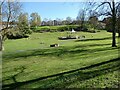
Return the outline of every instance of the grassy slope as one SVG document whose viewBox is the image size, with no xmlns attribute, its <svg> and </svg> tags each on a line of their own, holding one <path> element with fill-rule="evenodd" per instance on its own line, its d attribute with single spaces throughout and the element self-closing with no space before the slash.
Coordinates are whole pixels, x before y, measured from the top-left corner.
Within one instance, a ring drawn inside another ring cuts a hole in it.
<svg viewBox="0 0 120 90">
<path fill-rule="evenodd" d="M 98 87 L 103 87 L 101 88 L 110 87 L 117 88 L 118 86 L 118 68 L 119 70 L 118 48 L 112 48 L 111 45 L 111 34 L 104 31 L 97 33 L 90 33 L 80 32 L 75 34 L 78 35 L 85 35 L 86 37 L 87 38 L 81 41 L 79 40 L 69 40 L 61 41 L 56 38 L 59 36 L 66 36 L 67 34 L 66 32 L 62 32 L 60 33 L 56 32 L 52 33 L 35 33 L 31 35 L 29 39 L 9 40 L 8 39 L 5 43 L 5 49 L 6 49 L 3 53 L 3 88 L 57 88 L 55 87 L 63 88 L 82 88 L 89 87 L 87 88 L 93 87 L 97 88 Z M 61 47 L 55 48 L 50 48 L 49 45 L 53 43 L 59 43 Z M 42 42 L 43 44 L 40 43 Z"/>
</svg>

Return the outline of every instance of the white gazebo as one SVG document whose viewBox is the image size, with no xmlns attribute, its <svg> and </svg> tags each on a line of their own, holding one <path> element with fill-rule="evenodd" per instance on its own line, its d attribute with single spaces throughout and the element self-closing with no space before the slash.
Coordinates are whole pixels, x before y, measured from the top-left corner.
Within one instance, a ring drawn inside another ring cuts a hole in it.
<svg viewBox="0 0 120 90">
<path fill-rule="evenodd" d="M 73 28 L 71 32 L 74 33 L 76 32 Z"/>
</svg>

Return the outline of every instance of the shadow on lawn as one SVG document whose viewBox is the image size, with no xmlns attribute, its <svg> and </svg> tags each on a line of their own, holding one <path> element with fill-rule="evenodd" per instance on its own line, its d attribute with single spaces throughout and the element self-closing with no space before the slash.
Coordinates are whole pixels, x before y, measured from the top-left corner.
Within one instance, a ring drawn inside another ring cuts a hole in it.
<svg viewBox="0 0 120 90">
<path fill-rule="evenodd" d="M 111 39 L 111 37 L 107 37 L 105 38 L 100 38 L 88 39 L 77 40 L 74 42 L 85 41 L 95 41 L 98 40 L 96 41 L 101 40 Z"/>
<path fill-rule="evenodd" d="M 20 58 L 26 58 L 32 56 L 53 56 L 58 57 L 64 55 L 69 55 L 67 54 L 71 55 L 85 53 L 94 53 L 95 52 L 109 50 L 118 49 L 118 47 L 114 48 L 110 47 L 105 47 L 101 48 L 91 49 L 92 50 L 85 48 L 88 46 L 88 47 L 97 46 L 102 46 L 111 45 L 109 44 L 95 44 L 91 45 L 86 45 L 82 46 L 63 47 L 56 48 L 46 49 L 42 49 L 32 50 L 16 53 L 10 55 L 9 54 L 7 58 L 7 55 L 5 55 L 3 56 L 4 60 L 4 61 L 8 59 L 9 61 L 9 59 Z"/>
<path fill-rule="evenodd" d="M 16 78 L 19 74 L 23 73 L 26 68 L 23 66 L 18 67 L 20 68 L 16 68 L 13 70 L 18 72 L 19 73 L 17 73 L 14 75 L 7 78 L 9 79 L 4 79 L 3 81 L 9 80 L 12 79 L 13 81 L 13 82 L 17 83 L 17 79 Z M 17 71 L 19 70 L 19 72 Z"/>
<path fill-rule="evenodd" d="M 53 77 L 57 78 L 51 81 L 54 82 L 56 80 L 57 80 L 61 78 L 63 79 L 67 78 L 69 79 L 75 77 L 77 78 L 75 79 L 83 81 L 88 79 L 93 78 L 97 76 L 99 76 L 107 73 L 112 72 L 116 70 L 119 70 L 120 66 L 119 68 L 119 63 L 118 63 L 120 59 L 120 58 L 115 58 L 117 59 L 114 59 L 107 61 L 95 64 L 88 66 L 73 70 L 65 72 L 59 73 L 52 75 L 47 76 L 38 78 L 36 79 L 31 80 L 22 82 L 16 82 L 11 84 L 5 85 L 3 85 L 3 89 L 8 89 L 6 90 L 10 89 L 11 90 L 19 88 L 24 85 L 30 84 L 44 80 L 50 79 L 51 78 L 55 78 Z M 73 82 L 77 80 L 70 80 L 71 81 L 66 81 L 61 83 L 57 83 L 54 85 L 47 88 L 58 87 L 62 87 L 62 88 L 69 84 L 73 83 Z M 81 71 L 84 70 L 82 71 L 87 70 L 94 68 L 97 68 L 95 67 L 99 68 L 101 66 L 104 65 L 108 65 L 97 70 L 90 71 L 84 72 Z M 111 64 L 111 65 L 108 64 L 112 63 Z M 115 63 L 117 64 L 112 64 Z"/>
<path fill-rule="evenodd" d="M 85 47 L 89 47 L 100 46 L 104 46 L 111 45 L 111 43 L 106 44 L 102 44 L 98 43 L 100 44 L 96 44 L 84 45 L 80 45 L 74 46 L 74 48 L 78 48 Z"/>
</svg>

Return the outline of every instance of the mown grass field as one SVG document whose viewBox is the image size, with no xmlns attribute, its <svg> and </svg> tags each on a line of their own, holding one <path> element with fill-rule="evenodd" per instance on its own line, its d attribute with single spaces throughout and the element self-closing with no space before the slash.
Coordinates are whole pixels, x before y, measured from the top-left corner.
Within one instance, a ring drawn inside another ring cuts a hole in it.
<svg viewBox="0 0 120 90">
<path fill-rule="evenodd" d="M 118 51 L 119 47 L 112 48 L 111 45 L 112 40 L 111 38 L 112 34 L 105 31 L 101 31 L 101 32 L 94 33 L 82 32 L 77 32 L 71 35 L 78 35 L 80 36 L 85 35 L 85 38 L 81 40 L 82 39 L 68 40 L 58 40 L 58 37 L 68 35 L 67 32 L 57 32 L 33 33 L 27 40 L 27 38 L 15 40 L 6 40 L 5 43 L 5 51 L 3 51 L 3 65 L 2 63 L 3 68 L 2 69 L 3 89 L 11 89 L 13 90 L 17 88 L 19 89 L 22 88 L 53 88 L 106 88 L 118 88 L 119 82 L 118 77 L 119 79 L 119 72 L 118 72 L 120 68 L 119 65 Z M 48 45 L 56 43 L 57 43 L 61 46 L 59 47 L 54 47 L 52 48 Z M 117 39 L 117 46 L 118 44 L 118 37 Z"/>
</svg>

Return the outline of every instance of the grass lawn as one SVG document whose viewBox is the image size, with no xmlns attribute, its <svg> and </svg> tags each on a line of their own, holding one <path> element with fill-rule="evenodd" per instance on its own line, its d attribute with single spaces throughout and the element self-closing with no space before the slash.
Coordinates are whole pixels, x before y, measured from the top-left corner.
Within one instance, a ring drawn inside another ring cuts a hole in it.
<svg viewBox="0 0 120 90">
<path fill-rule="evenodd" d="M 101 32 L 94 33 L 82 32 L 76 32 L 73 36 L 77 35 L 80 36 L 85 35 L 85 38 L 81 40 L 82 39 L 68 40 L 58 40 L 58 37 L 68 35 L 67 32 L 57 32 L 33 33 L 28 39 L 24 38 L 25 39 L 11 40 L 6 40 L 5 43 L 5 51 L 3 51 L 2 77 L 3 81 L 3 89 L 13 89 L 11 90 L 18 88 L 18 89 L 23 88 L 55 88 L 118 88 L 119 83 L 118 78 L 119 78 L 119 74 L 118 72 L 120 68 L 119 65 L 118 51 L 118 47 L 113 48 L 111 47 L 112 37 L 111 39 L 112 34 L 105 31 L 101 31 Z M 61 46 L 59 47 L 54 47 L 52 48 L 48 45 L 56 43 L 57 43 Z M 117 46 L 118 44 L 118 37 L 117 39 Z"/>
</svg>

